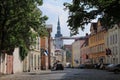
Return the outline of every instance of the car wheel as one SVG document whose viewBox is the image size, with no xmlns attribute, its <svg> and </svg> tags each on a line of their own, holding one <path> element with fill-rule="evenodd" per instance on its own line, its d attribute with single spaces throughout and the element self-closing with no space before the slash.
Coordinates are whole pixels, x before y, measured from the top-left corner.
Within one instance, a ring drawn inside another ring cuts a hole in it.
<svg viewBox="0 0 120 80">
<path fill-rule="evenodd" d="M 114 69 L 114 73 L 117 74 L 120 72 L 116 69 L 115 71 Z"/>
</svg>

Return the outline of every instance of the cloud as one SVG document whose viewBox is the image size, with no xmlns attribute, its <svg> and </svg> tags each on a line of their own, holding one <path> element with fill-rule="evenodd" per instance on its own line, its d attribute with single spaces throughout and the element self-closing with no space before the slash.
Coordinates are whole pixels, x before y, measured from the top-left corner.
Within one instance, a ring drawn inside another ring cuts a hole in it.
<svg viewBox="0 0 120 80">
<path fill-rule="evenodd" d="M 43 9 L 47 10 L 47 12 L 51 14 L 52 13 L 54 15 L 58 15 L 62 10 L 63 9 L 59 6 L 56 6 L 49 3 L 47 3 L 43 5 L 42 8 L 45 8 Z"/>
</svg>

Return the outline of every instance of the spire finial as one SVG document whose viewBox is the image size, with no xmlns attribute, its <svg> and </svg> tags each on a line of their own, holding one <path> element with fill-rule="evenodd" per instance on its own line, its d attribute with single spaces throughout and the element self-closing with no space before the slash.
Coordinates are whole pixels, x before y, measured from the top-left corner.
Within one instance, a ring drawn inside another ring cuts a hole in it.
<svg viewBox="0 0 120 80">
<path fill-rule="evenodd" d="M 60 25 L 59 16 L 58 17 L 58 25 Z"/>
</svg>

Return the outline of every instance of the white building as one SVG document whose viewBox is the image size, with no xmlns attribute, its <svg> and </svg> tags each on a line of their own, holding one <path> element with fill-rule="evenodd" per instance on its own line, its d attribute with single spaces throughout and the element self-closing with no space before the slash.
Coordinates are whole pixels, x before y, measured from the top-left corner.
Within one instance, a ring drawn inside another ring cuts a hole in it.
<svg viewBox="0 0 120 80">
<path fill-rule="evenodd" d="M 21 59 L 20 58 L 19 51 L 20 49 L 19 48 L 15 48 L 14 52 L 13 53 L 13 58 L 14 56 L 13 61 L 13 73 L 18 73 L 23 72 L 23 63 Z"/>
<path fill-rule="evenodd" d="M 41 65 L 41 59 L 40 55 L 41 57 L 40 52 L 40 37 L 36 37 L 35 41 L 36 39 L 36 41 L 34 45 L 31 45 L 30 49 L 31 47 L 31 49 L 28 53 L 28 54 L 23 61 L 23 71 L 27 72 L 28 70 L 28 72 L 31 71 L 39 70 Z"/>
<path fill-rule="evenodd" d="M 120 63 L 120 25 L 118 28 L 118 25 L 114 25 L 114 27 L 108 30 L 107 34 L 106 35 L 106 46 L 107 50 L 109 48 L 111 51 L 111 55 L 106 56 L 106 62 L 109 63 L 117 64 Z"/>
</svg>

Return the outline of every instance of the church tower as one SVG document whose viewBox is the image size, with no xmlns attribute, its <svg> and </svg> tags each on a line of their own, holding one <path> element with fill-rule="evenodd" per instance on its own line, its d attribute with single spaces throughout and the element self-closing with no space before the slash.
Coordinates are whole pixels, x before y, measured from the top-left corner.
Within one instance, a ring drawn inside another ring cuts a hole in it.
<svg viewBox="0 0 120 80">
<path fill-rule="evenodd" d="M 59 16 L 58 18 L 57 29 L 57 33 L 55 35 L 55 48 L 57 49 L 61 49 L 63 46 L 63 40 L 60 38 L 62 37 L 60 25 Z"/>
</svg>

